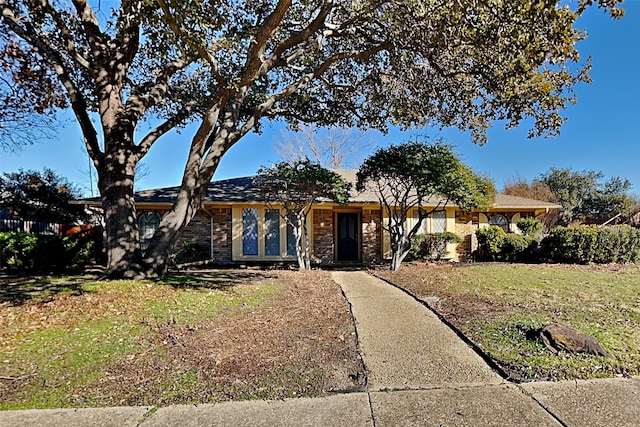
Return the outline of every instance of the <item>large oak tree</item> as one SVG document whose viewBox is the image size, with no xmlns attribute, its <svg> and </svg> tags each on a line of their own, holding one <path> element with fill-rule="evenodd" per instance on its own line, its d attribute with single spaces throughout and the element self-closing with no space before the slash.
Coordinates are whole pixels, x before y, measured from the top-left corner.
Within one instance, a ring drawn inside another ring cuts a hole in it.
<svg viewBox="0 0 640 427">
<path fill-rule="evenodd" d="M 571 101 L 574 84 L 587 80 L 588 63 L 570 65 L 580 60 L 574 44 L 585 36 L 573 27 L 582 10 L 594 3 L 619 16 L 616 0 L 580 0 L 574 10 L 558 1 L 392 0 L 326 0 L 322 1 L 260 0 L 239 1 L 233 0 L 120 0 L 112 11 L 106 10 L 107 2 L 83 0 L 0 0 L 2 18 L 0 43 L 14 42 L 50 75 L 55 75 L 83 132 L 88 153 L 97 168 L 106 228 L 109 275 L 126 276 L 162 273 L 178 232 L 192 220 L 223 154 L 246 134 L 260 129 L 261 120 L 284 120 L 294 126 L 301 123 L 382 128 L 391 123 L 404 127 L 436 124 L 470 130 L 476 142 L 484 142 L 491 122 L 504 119 L 508 126 L 517 126 L 523 119 L 532 118 L 532 135 L 555 135 L 563 120 L 559 112 Z M 140 251 L 133 190 L 136 165 L 168 131 L 193 120 L 199 124 L 191 139 L 180 191 L 171 209 L 165 214 L 146 253 Z M 152 123 L 152 130 L 143 134 L 143 123 Z M 3 56 L 3 66 L 11 60 Z"/>
</svg>

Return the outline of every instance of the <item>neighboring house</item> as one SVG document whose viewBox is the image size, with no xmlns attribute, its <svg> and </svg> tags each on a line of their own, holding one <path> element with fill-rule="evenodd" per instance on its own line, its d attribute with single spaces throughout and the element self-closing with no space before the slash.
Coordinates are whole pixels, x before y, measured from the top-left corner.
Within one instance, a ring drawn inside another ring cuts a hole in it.
<svg viewBox="0 0 640 427">
<path fill-rule="evenodd" d="M 260 191 L 252 186 L 252 176 L 211 182 L 199 213 L 181 233 L 176 246 L 180 247 L 185 241 L 198 243 L 199 259 L 210 259 L 220 264 L 256 261 L 268 262 L 295 261 L 295 242 L 291 228 L 281 219 L 279 208 L 266 205 Z M 363 263 L 378 263 L 390 257 L 388 233 L 381 226 L 386 222 L 375 193 L 357 193 L 353 189 L 349 204 L 344 206 L 323 199 L 315 203 L 308 222 L 312 260 L 318 264 Z M 452 204 L 432 215 L 423 222 L 423 229 L 426 233 L 449 231 L 454 232 L 464 239 L 463 244 L 450 244 L 448 259 L 465 261 L 477 247 L 475 243 L 475 230 L 482 226 L 497 225 L 509 232 L 518 232 L 516 224 L 521 218 L 538 217 L 561 207 L 557 204 L 498 194 L 493 207 L 486 211 L 464 212 Z M 135 196 L 140 230 L 141 246 L 145 248 L 158 225 L 164 212 L 169 209 L 178 192 L 178 186 L 137 192 Z M 336 171 L 350 182 L 355 182 L 356 171 Z M 89 205 L 99 205 L 97 198 L 81 201 Z"/>
</svg>

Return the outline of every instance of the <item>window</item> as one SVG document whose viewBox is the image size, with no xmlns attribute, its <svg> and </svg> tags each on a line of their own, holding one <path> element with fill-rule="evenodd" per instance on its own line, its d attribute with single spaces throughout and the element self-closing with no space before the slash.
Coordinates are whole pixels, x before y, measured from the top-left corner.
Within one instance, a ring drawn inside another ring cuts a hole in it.
<svg viewBox="0 0 640 427">
<path fill-rule="evenodd" d="M 242 209 L 242 255 L 258 255 L 258 208 L 251 208 L 247 209 Z"/>
<path fill-rule="evenodd" d="M 446 231 L 446 211 L 442 210 L 443 211 L 436 211 L 429 214 L 428 218 L 423 221 L 419 230 L 417 234 L 432 233 L 440 233 Z M 419 219 L 419 214 L 417 210 L 413 210 L 413 221 L 409 223 L 409 229 L 417 223 Z"/>
<path fill-rule="evenodd" d="M 446 232 L 446 211 L 436 211 L 431 214 L 431 233 L 441 233 Z"/>
<path fill-rule="evenodd" d="M 264 237 L 265 243 L 265 256 L 280 256 L 280 214 L 278 210 L 268 209 L 265 212 L 265 233 Z"/>
<path fill-rule="evenodd" d="M 489 217 L 489 225 L 493 225 L 501 227 L 505 232 L 509 232 L 509 224 L 507 219 L 505 215 L 501 214 L 494 214 Z"/>
<path fill-rule="evenodd" d="M 141 214 L 138 220 L 140 241 L 142 251 L 146 251 L 149 247 L 150 241 L 159 225 L 160 221 L 160 216 L 156 212 L 148 211 Z"/>
<path fill-rule="evenodd" d="M 296 256 L 295 238 L 292 227 L 287 225 L 286 221 L 282 218 L 283 210 L 263 207 L 248 207 L 244 208 L 234 208 L 232 216 L 234 235 L 232 246 L 232 255 L 235 259 L 252 258 L 257 259 L 266 258 L 270 259 Z"/>
<path fill-rule="evenodd" d="M 287 256 L 297 256 L 296 244 L 296 240 L 294 232 L 294 227 L 289 223 L 287 223 L 286 232 L 286 242 L 287 250 L 286 252 Z M 290 215 L 290 223 L 295 223 L 295 220 L 292 219 L 294 215 Z"/>
<path fill-rule="evenodd" d="M 414 209 L 413 214 L 413 222 L 410 222 L 409 225 L 408 230 L 412 229 L 419 220 L 419 211 Z M 424 219 L 417 233 L 418 234 L 423 234 L 427 233 L 427 221 L 425 220 Z"/>
</svg>

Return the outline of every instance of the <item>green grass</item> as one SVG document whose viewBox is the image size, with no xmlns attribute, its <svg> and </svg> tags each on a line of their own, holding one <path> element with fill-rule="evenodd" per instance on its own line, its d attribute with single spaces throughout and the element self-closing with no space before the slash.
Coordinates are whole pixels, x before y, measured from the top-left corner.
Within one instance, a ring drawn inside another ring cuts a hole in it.
<svg viewBox="0 0 640 427">
<path fill-rule="evenodd" d="M 616 375 L 640 375 L 640 268 L 633 266 L 588 267 L 555 265 L 478 264 L 471 266 L 424 268 L 411 268 L 400 274 L 381 273 L 388 279 L 422 297 L 435 295 L 444 298 L 443 304 L 448 308 L 442 312 L 453 312 L 452 322 L 509 372 L 523 379 L 537 378 L 558 379 L 606 377 Z M 611 354 L 610 358 L 562 353 L 554 356 L 531 332 L 549 323 L 566 324 L 596 337 Z M 476 306 L 490 307 L 479 311 Z"/>
<path fill-rule="evenodd" d="M 21 286 L 20 296 L 29 295 L 28 299 L 17 299 L 14 306 L 0 306 L 0 375 L 7 377 L 29 377 L 25 380 L 0 382 L 0 409 L 46 408 L 76 406 L 92 406 L 100 397 L 95 395 L 78 403 L 75 393 L 102 376 L 107 366 L 141 351 L 143 343 L 152 341 L 159 328 L 168 324 L 191 325 L 214 320 L 222 315 L 231 317 L 238 312 L 253 309 L 273 297 L 278 291 L 278 285 L 237 286 L 233 285 L 212 286 L 210 282 L 191 280 L 188 286 L 176 286 L 172 283 L 140 281 L 120 281 L 94 282 L 73 278 L 74 286 L 70 287 L 64 278 L 35 280 L 28 288 Z M 177 375 L 175 384 L 168 385 L 163 399 L 168 399 L 186 387 L 196 386 L 194 372 Z M 18 391 L 10 389 L 20 384 Z"/>
</svg>

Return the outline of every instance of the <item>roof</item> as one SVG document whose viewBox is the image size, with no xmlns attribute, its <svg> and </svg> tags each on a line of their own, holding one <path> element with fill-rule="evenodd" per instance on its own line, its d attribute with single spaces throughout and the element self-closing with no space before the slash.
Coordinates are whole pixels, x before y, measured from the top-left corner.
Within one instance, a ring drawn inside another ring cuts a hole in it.
<svg viewBox="0 0 640 427">
<path fill-rule="evenodd" d="M 555 203 L 546 202 L 537 200 L 497 193 L 492 209 L 521 209 L 525 208 L 532 209 L 559 209 L 561 206 Z M 350 201 L 357 203 L 378 203 L 377 195 L 373 191 L 367 190 L 359 193 L 352 188 Z M 356 176 L 357 170 L 335 170 L 335 172 L 341 175 L 347 181 L 353 183 L 355 188 Z M 427 202 L 428 205 L 436 206 L 440 199 L 436 197 L 432 197 Z"/>
<path fill-rule="evenodd" d="M 264 202 L 264 198 L 259 190 L 253 186 L 253 176 L 241 177 L 210 182 L 203 204 L 212 204 L 255 203 Z M 496 194 L 495 202 L 491 209 L 560 209 L 558 204 L 502 194 Z M 176 198 L 180 187 L 175 187 L 145 190 L 134 193 L 134 201 L 139 204 L 172 204 Z M 376 194 L 372 191 L 366 191 L 359 193 L 352 187 L 350 202 L 355 203 L 379 203 Z M 336 170 L 344 179 L 355 184 L 357 170 Z M 100 204 L 100 197 L 80 200 L 76 203 Z M 433 198 L 427 204 L 438 205 L 438 198 Z"/>
</svg>

